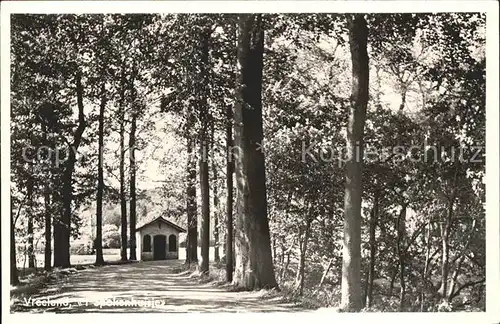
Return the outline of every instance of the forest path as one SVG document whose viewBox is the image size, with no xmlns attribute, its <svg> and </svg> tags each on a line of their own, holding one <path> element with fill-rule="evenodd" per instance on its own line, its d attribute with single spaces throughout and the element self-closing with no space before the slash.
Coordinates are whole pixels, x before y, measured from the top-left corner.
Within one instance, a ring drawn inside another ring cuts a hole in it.
<svg viewBox="0 0 500 324">
<path fill-rule="evenodd" d="M 296 312 L 305 310 L 291 303 L 285 303 L 280 297 L 264 298 L 258 291 L 252 292 L 231 292 L 222 287 L 217 287 L 210 283 L 200 283 L 188 273 L 175 273 L 174 269 L 179 268 L 181 260 L 138 262 L 134 263 L 84 269 L 63 278 L 57 282 L 52 283 L 37 295 L 31 296 L 31 300 L 19 300 L 24 311 L 33 312 L 81 313 L 88 312 L 110 312 L 114 313 L 131 312 L 172 312 L 176 313 L 191 312 Z M 144 303 L 141 305 L 122 304 L 126 302 Z M 32 302 L 51 303 L 48 305 L 36 305 Z"/>
</svg>

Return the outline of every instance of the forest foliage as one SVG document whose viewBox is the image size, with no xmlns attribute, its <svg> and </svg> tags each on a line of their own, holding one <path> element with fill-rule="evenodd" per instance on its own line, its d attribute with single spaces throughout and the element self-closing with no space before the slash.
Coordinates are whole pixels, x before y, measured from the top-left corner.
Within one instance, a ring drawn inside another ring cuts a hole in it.
<svg viewBox="0 0 500 324">
<path fill-rule="evenodd" d="M 334 306 L 340 304 L 345 196 L 345 145 L 352 101 L 352 48 L 349 43 L 348 14 L 258 14 L 243 26 L 237 15 L 138 14 L 130 15 L 11 15 L 11 224 L 15 260 L 26 256 L 32 268 L 39 253 L 45 253 L 46 269 L 52 268 L 52 251 L 56 266 L 69 266 L 69 255 L 57 251 L 82 236 L 95 241 L 96 199 L 98 188 L 98 155 L 102 154 L 103 178 L 102 247 L 123 247 L 123 238 L 131 239 L 123 222 L 141 223 L 161 215 L 201 235 L 202 246 L 213 241 L 223 263 L 227 249 L 227 210 L 235 219 L 234 237 L 238 236 L 240 208 L 232 209 L 233 197 L 228 198 L 228 178 L 236 177 L 241 163 L 248 177 L 257 172 L 240 160 L 231 161 L 231 142 L 245 143 L 232 119 L 258 126 L 258 117 L 238 115 L 239 99 L 250 101 L 261 95 L 262 134 L 244 133 L 257 141 L 264 162 L 264 205 L 252 205 L 267 211 L 273 278 L 281 289 L 318 305 Z M 364 128 L 360 231 L 360 283 L 363 304 L 368 310 L 419 311 L 485 310 L 485 14 L 473 13 L 409 14 L 366 14 L 368 66 L 369 88 Z M 262 35 L 262 77 L 250 96 L 237 83 L 259 76 L 255 70 L 240 72 L 242 55 L 256 55 Z M 104 147 L 98 148 L 99 121 L 102 111 Z M 234 201 L 246 188 L 236 180 Z M 246 27 L 250 35 L 248 49 L 241 39 Z M 195 161 L 208 152 L 208 162 L 202 167 Z M 53 251 L 44 243 L 53 236 Z M 131 192 L 136 196 L 137 206 L 130 204 Z M 130 134 L 134 134 L 135 143 L 129 147 Z M 133 169 L 128 157 L 135 152 Z M 138 216 L 130 220 L 131 207 Z M 208 262 L 200 264 L 208 272 Z"/>
</svg>

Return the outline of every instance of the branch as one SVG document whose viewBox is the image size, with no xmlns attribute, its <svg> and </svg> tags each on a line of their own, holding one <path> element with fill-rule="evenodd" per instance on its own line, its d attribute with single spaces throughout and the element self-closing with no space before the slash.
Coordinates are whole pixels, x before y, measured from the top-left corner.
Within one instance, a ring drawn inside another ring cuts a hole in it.
<svg viewBox="0 0 500 324">
<path fill-rule="evenodd" d="M 406 247 L 403 252 L 403 254 L 406 254 L 408 251 L 410 247 L 414 242 L 416 239 L 420 234 L 427 224 L 427 222 L 423 223 L 419 226 L 419 227 L 413 234 L 411 238 L 408 242 Z"/>
<path fill-rule="evenodd" d="M 429 258 L 428 263 L 427 273 L 425 275 L 427 276 L 430 272 L 431 274 L 432 270 L 436 265 L 436 263 L 433 264 L 434 257 L 436 256 L 439 251 L 441 251 L 442 246 L 439 246 L 431 255 Z"/>
<path fill-rule="evenodd" d="M 18 210 L 15 217 L 13 221 L 13 225 L 15 228 L 15 225 L 20 215 L 20 212 L 23 205 L 27 198 L 27 196 L 25 196 L 22 201 L 21 201 L 19 205 Z"/>
<path fill-rule="evenodd" d="M 113 177 L 119 181 L 120 181 L 120 178 L 112 172 L 111 166 L 110 168 L 107 164 L 105 167 L 107 172 L 107 174 L 109 174 L 113 176 Z"/>
<path fill-rule="evenodd" d="M 466 288 L 474 286 L 478 284 L 484 283 L 485 282 L 485 278 L 483 278 L 481 279 L 476 281 L 472 281 L 465 284 L 460 287 L 450 296 L 450 300 L 456 297 L 460 294 L 460 291 Z"/>
<path fill-rule="evenodd" d="M 452 260 L 452 264 L 456 262 L 459 258 L 464 257 L 471 242 L 472 237 L 475 230 L 476 224 L 476 219 L 473 219 L 473 221 L 470 232 L 469 233 L 467 241 L 461 252 Z"/>
</svg>

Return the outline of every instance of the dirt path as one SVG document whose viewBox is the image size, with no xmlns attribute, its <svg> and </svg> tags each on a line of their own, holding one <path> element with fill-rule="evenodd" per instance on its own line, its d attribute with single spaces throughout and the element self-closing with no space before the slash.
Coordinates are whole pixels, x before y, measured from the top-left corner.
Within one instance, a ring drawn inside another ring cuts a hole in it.
<svg viewBox="0 0 500 324">
<path fill-rule="evenodd" d="M 156 261 L 117 265 L 82 270 L 48 286 L 42 292 L 27 299 L 20 300 L 18 305 L 22 311 L 35 312 L 79 313 L 84 312 L 271 312 L 295 312 L 304 310 L 288 303 L 284 303 L 280 297 L 262 299 L 260 292 L 230 292 L 223 288 L 209 284 L 201 284 L 194 278 L 190 278 L 188 273 L 173 273 L 174 268 L 180 265 L 179 261 Z"/>
</svg>

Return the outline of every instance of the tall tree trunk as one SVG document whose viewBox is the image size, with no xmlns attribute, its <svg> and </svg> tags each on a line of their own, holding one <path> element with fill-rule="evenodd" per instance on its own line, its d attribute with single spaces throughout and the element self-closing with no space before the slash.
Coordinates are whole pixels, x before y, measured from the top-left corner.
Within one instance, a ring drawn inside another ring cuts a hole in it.
<svg viewBox="0 0 500 324">
<path fill-rule="evenodd" d="M 99 123 L 98 134 L 98 180 L 96 202 L 96 236 L 95 240 L 96 258 L 95 265 L 103 265 L 104 263 L 102 243 L 102 226 L 103 204 L 103 198 L 104 184 L 103 171 L 104 139 L 104 116 L 106 104 L 105 90 L 105 86 L 104 81 L 101 86 L 101 100 L 98 119 Z"/>
<path fill-rule="evenodd" d="M 222 244 L 222 255 L 226 255 L 226 246 L 227 238 L 227 234 L 225 231 L 223 235 L 223 240 L 224 244 Z"/>
<path fill-rule="evenodd" d="M 44 269 L 47 271 L 51 270 L 52 266 L 52 227 L 50 193 L 50 188 L 49 184 L 52 179 L 52 171 L 50 167 L 46 170 L 47 174 L 47 178 L 45 182 L 43 191 L 44 203 L 44 214 L 45 230 L 44 237 L 45 241 L 44 252 Z M 49 145 L 47 138 L 47 132 L 46 125 L 42 122 L 42 143 L 47 146 Z M 43 158 L 48 161 L 48 155 L 44 153 Z"/>
<path fill-rule="evenodd" d="M 399 262 L 399 274 L 400 286 L 399 307 L 399 311 L 403 311 L 405 307 L 405 295 L 406 291 L 405 276 L 405 270 L 406 246 L 407 248 L 406 239 L 406 214 L 407 204 L 405 203 L 400 207 L 402 207 L 397 223 L 397 231 L 398 235 L 397 240 L 397 250 Z"/>
<path fill-rule="evenodd" d="M 225 245 L 226 267 L 226 282 L 232 282 L 233 278 L 233 236 L 233 175 L 234 169 L 233 142 L 233 136 L 232 132 L 233 128 L 233 109 L 231 105 L 228 105 L 226 109 L 226 116 L 227 120 L 226 125 L 226 186 L 227 190 L 226 203 L 226 236 Z"/>
<path fill-rule="evenodd" d="M 406 94 L 407 90 L 406 89 L 406 85 L 402 85 L 401 102 L 399 108 L 399 112 L 402 113 L 404 109 L 406 102 Z"/>
<path fill-rule="evenodd" d="M 28 221 L 27 228 L 28 246 L 27 250 L 28 258 L 28 268 L 35 268 L 36 266 L 35 262 L 34 245 L 34 224 L 33 226 L 34 218 L 34 199 L 33 195 L 34 189 L 34 179 L 30 174 L 27 185 L 28 207 Z"/>
<path fill-rule="evenodd" d="M 442 295 L 442 298 L 445 299 L 446 297 L 447 288 L 448 282 L 448 276 L 449 268 L 448 270 L 449 248 L 448 235 L 447 230 L 443 228 L 442 231 L 442 249 L 441 272 L 441 287 L 440 291 Z M 441 227 L 447 227 L 445 223 L 444 225 L 440 225 L 443 226 Z"/>
<path fill-rule="evenodd" d="M 133 98 L 134 100 L 132 104 L 134 105 L 132 110 L 131 127 L 129 137 L 129 159 L 130 193 L 130 245 L 129 260 L 137 260 L 136 243 L 136 238 L 135 234 L 136 228 L 136 172 L 135 149 L 136 138 L 137 118 L 137 109 L 135 101 L 136 96 L 135 87 L 132 91 L 134 95 Z"/>
<path fill-rule="evenodd" d="M 420 311 L 422 312 L 424 311 L 425 299 L 425 291 L 426 281 L 428 270 L 430 259 L 430 252 L 431 246 L 430 242 L 431 234 L 431 224 L 429 221 L 426 226 L 426 239 L 425 246 L 426 244 L 425 255 L 425 261 L 424 266 L 421 277 L 420 303 Z"/>
<path fill-rule="evenodd" d="M 34 192 L 35 180 L 33 175 L 34 171 L 32 163 L 30 163 L 29 170 L 27 185 L 27 197 L 28 201 L 27 206 L 27 215 L 28 219 L 27 230 L 28 245 L 27 249 L 28 261 L 28 268 L 36 268 L 35 254 L 34 245 L 34 221 L 35 215 L 34 200 Z M 34 144 L 34 140 L 33 136 L 30 136 L 30 142 L 33 147 Z"/>
<path fill-rule="evenodd" d="M 450 285 L 447 298 L 448 298 L 448 302 L 452 302 L 453 298 L 456 296 L 455 292 L 455 288 L 457 283 L 457 279 L 467 251 L 472 239 L 474 232 L 476 224 L 476 219 L 474 219 L 465 245 L 458 256 L 451 262 L 452 264 L 456 262 L 457 262 L 457 264 L 454 271 L 452 276 L 452 280 Z"/>
<path fill-rule="evenodd" d="M 333 265 L 333 259 L 334 258 L 330 259 L 328 264 L 326 267 L 320 280 L 320 282 L 317 289 L 316 288 L 316 293 L 319 292 L 324 283 L 329 272 Z"/>
<path fill-rule="evenodd" d="M 188 126 L 187 143 L 187 154 L 188 158 L 186 167 L 187 177 L 186 195 L 187 199 L 186 204 L 188 228 L 187 241 L 188 248 L 187 249 L 186 262 L 189 264 L 198 262 L 198 249 L 197 251 L 198 243 L 197 207 L 196 194 L 196 163 L 194 151 L 195 141 L 194 137 L 190 133 L 194 126 L 193 119 L 194 117 L 192 112 L 188 112 L 189 116 L 188 117 L 189 122 Z"/>
<path fill-rule="evenodd" d="M 390 280 L 388 296 L 393 297 L 394 285 L 395 281 L 398 271 L 398 266 L 397 262 L 394 264 L 389 264 L 389 268 L 388 271 L 390 275 Z M 388 237 L 387 229 L 384 225 L 384 222 L 380 222 L 379 225 L 382 237 Z M 394 255 L 397 255 L 397 249 L 395 245 L 393 246 Z"/>
<path fill-rule="evenodd" d="M 281 240 L 280 244 L 281 248 L 281 258 L 280 262 L 281 266 L 281 270 L 279 274 L 279 283 L 283 282 L 287 273 L 290 260 L 290 255 L 295 243 L 294 241 L 287 243 L 286 236 L 282 234 L 281 236 Z M 284 217 L 284 223 L 288 223 L 292 197 L 293 195 L 292 191 L 288 191 L 288 193 L 285 206 L 288 206 L 285 210 Z M 286 264 L 285 261 L 285 255 L 286 257 Z"/>
<path fill-rule="evenodd" d="M 15 222 L 17 218 L 14 214 L 13 205 L 13 201 L 11 197 L 10 226 L 10 284 L 14 286 L 19 285 L 19 280 L 17 264 L 16 248 L 15 229 Z M 21 202 L 18 208 L 18 214 L 19 214 L 22 204 Z"/>
<path fill-rule="evenodd" d="M 65 257 L 63 255 L 63 246 L 64 244 L 62 234 L 64 230 L 63 219 L 63 210 L 61 209 L 57 216 L 53 217 L 53 236 L 54 248 L 53 246 L 54 254 L 54 267 L 61 267 L 64 262 Z"/>
<path fill-rule="evenodd" d="M 272 260 L 267 212 L 266 181 L 264 156 L 262 148 L 263 133 L 262 116 L 262 82 L 264 39 L 262 15 L 242 14 L 239 18 L 238 60 L 240 69 L 236 94 L 235 115 L 235 143 L 237 148 L 235 172 L 237 188 L 236 213 L 237 217 L 236 228 L 236 268 L 234 280 L 237 286 L 247 289 L 270 288 L 277 287 Z"/>
<path fill-rule="evenodd" d="M 441 272 L 441 287 L 440 289 L 443 300 L 447 300 L 448 283 L 449 267 L 449 235 L 453 214 L 453 210 L 455 202 L 456 196 L 456 190 L 458 170 L 458 165 L 455 170 L 452 193 L 448 204 L 447 213 L 444 218 L 444 220 L 441 224 L 441 233 L 442 249 Z"/>
<path fill-rule="evenodd" d="M 212 161 L 213 183 L 213 205 L 214 223 L 213 227 L 214 245 L 214 261 L 218 263 L 220 261 L 219 246 L 219 213 L 218 178 L 218 174 L 217 167 L 215 159 L 215 152 L 214 148 L 215 142 L 215 121 L 212 117 L 211 124 L 211 147 Z"/>
<path fill-rule="evenodd" d="M 119 108 L 120 128 L 120 159 L 119 166 L 120 188 L 121 221 L 121 260 L 126 262 L 127 258 L 127 207 L 125 185 L 125 145 L 124 141 L 125 133 L 125 109 L 124 105 L 125 95 L 125 75 L 122 69 L 121 81 L 120 98 Z"/>
<path fill-rule="evenodd" d="M 69 162 L 66 165 L 63 175 L 62 204 L 63 207 L 60 219 L 58 220 L 57 224 L 54 228 L 54 232 L 56 241 L 54 243 L 54 266 L 65 268 L 70 267 L 70 242 L 71 220 L 72 183 L 71 185 L 73 172 L 72 167 Z"/>
<path fill-rule="evenodd" d="M 199 264 L 201 273 L 209 273 L 209 258 L 210 236 L 210 211 L 209 204 L 210 206 L 209 187 L 209 174 L 208 166 L 207 157 L 201 157 L 200 164 L 200 192 L 202 200 L 202 206 L 201 231 L 200 235 L 201 241 L 201 258 Z M 202 147 L 206 147 L 206 145 L 202 145 Z"/>
<path fill-rule="evenodd" d="M 374 204 L 370 216 L 369 242 L 370 246 L 370 252 L 369 267 L 367 275 L 365 294 L 365 305 L 370 308 L 373 298 L 373 283 L 375 275 L 375 259 L 377 250 L 375 237 L 376 229 L 378 219 L 379 193 L 377 189 L 374 194 Z"/>
<path fill-rule="evenodd" d="M 290 248 L 285 251 L 284 255 L 286 255 L 286 259 L 284 259 L 284 264 L 282 268 L 282 270 L 280 274 L 280 282 L 283 282 L 285 279 L 288 273 L 288 268 L 290 264 L 291 250 Z"/>
<path fill-rule="evenodd" d="M 398 272 L 398 265 L 396 264 L 391 267 L 392 270 L 390 283 L 389 288 L 389 296 L 393 297 L 394 286 L 395 282 Z M 397 255 L 397 248 L 395 252 Z"/>
<path fill-rule="evenodd" d="M 377 108 L 382 106 L 381 95 L 382 90 L 381 81 L 380 71 L 381 71 L 380 65 L 376 65 L 375 67 L 376 81 L 375 83 L 376 87 L 374 98 L 375 100 L 375 104 Z"/>
<path fill-rule="evenodd" d="M 210 231 L 210 198 L 209 175 L 209 167 L 208 160 L 210 156 L 208 138 L 209 117 L 208 96 L 208 69 L 210 28 L 206 28 L 202 33 L 201 38 L 201 77 L 200 75 L 201 84 L 198 88 L 199 92 L 199 108 L 201 125 L 200 140 L 200 158 L 199 162 L 200 172 L 200 176 L 201 212 L 201 231 L 200 235 L 201 241 L 201 258 L 199 264 L 201 273 L 209 273 L 209 267 Z"/>
<path fill-rule="evenodd" d="M 347 129 L 347 157 L 346 168 L 345 201 L 344 233 L 343 242 L 342 287 L 341 309 L 345 311 L 359 311 L 363 305 L 363 297 L 361 291 L 361 280 L 360 276 L 361 268 L 361 214 L 362 182 L 363 136 L 368 97 L 369 69 L 367 49 L 367 43 L 368 29 L 363 14 L 356 14 L 348 17 L 349 40 L 352 64 L 352 90 L 350 111 Z"/>
<path fill-rule="evenodd" d="M 65 165 L 62 177 L 63 186 L 62 187 L 62 206 L 63 204 L 61 219 L 54 223 L 54 266 L 66 268 L 70 266 L 70 245 L 71 223 L 71 208 L 73 196 L 73 188 L 72 184 L 73 176 L 76 160 L 76 153 L 79 147 L 86 125 L 84 111 L 83 96 L 82 75 L 80 71 L 77 71 L 76 76 L 77 105 L 78 107 L 78 125 L 75 133 L 73 142 L 68 149 L 68 158 Z"/>
<path fill-rule="evenodd" d="M 220 259 L 220 254 L 219 239 L 220 241 L 219 234 L 219 200 L 217 187 L 215 184 L 214 189 L 214 235 L 213 233 L 214 239 L 214 261 L 219 263 Z M 216 173 L 216 171 L 214 170 L 215 171 L 214 176 Z"/>
<path fill-rule="evenodd" d="M 271 241 L 272 249 L 272 256 L 273 264 L 275 264 L 276 260 L 276 235 L 273 235 L 274 233 L 272 235 Z"/>
<path fill-rule="evenodd" d="M 234 146 L 233 133 L 233 120 L 234 118 L 233 105 L 227 105 L 226 108 L 226 188 L 227 192 L 226 197 L 226 220 L 225 244 L 226 270 L 226 282 L 233 282 L 233 277 L 235 261 L 234 253 L 235 251 L 235 247 L 233 225 L 233 205 L 234 189 L 233 180 L 235 157 L 233 150 Z M 234 36 L 230 39 L 234 42 L 233 62 L 235 67 L 237 67 L 238 59 L 238 40 L 237 33 L 238 25 L 236 20 L 234 20 L 230 26 L 234 32 L 229 34 Z M 236 76 L 238 71 L 234 69 L 235 90 L 236 89 L 237 83 Z"/>
<path fill-rule="evenodd" d="M 299 266 L 297 273 L 296 282 L 296 287 L 301 297 L 303 295 L 305 275 L 305 263 L 307 252 L 307 248 L 310 235 L 310 229 L 312 220 L 312 216 L 308 213 L 304 231 L 304 235 L 302 243 L 300 247 Z"/>
<path fill-rule="evenodd" d="M 443 299 L 446 299 L 446 296 L 448 288 L 449 263 L 449 228 L 448 217 L 443 225 L 441 223 L 441 234 L 442 248 L 441 271 L 441 287 L 440 291 Z M 451 203 L 448 212 L 451 216 L 453 206 Z"/>
<path fill-rule="evenodd" d="M 50 198 L 50 194 L 48 185 L 46 184 L 44 187 L 44 212 L 45 228 L 45 232 L 44 239 L 45 237 L 44 258 L 44 269 L 48 271 L 52 269 L 52 247 L 51 243 L 52 239 L 52 223 L 51 219 Z"/>
</svg>

